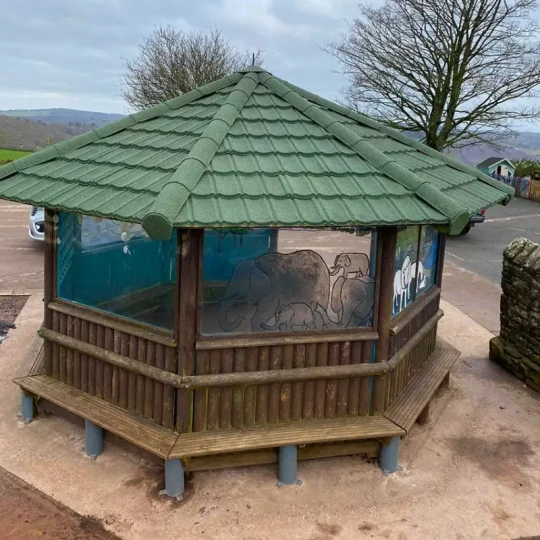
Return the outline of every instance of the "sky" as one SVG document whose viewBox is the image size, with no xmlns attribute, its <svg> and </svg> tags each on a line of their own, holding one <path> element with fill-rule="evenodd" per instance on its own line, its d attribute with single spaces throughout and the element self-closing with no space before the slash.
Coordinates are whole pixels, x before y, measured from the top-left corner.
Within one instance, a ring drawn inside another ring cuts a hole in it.
<svg viewBox="0 0 540 540">
<path fill-rule="evenodd" d="M 338 40 L 347 29 L 347 20 L 351 20 L 357 12 L 357 0 L 151 0 L 19 0 L 2 3 L 2 30 L 0 37 L 0 110 L 48 108 L 58 107 L 107 112 L 128 113 L 129 109 L 119 95 L 123 68 L 122 57 L 136 58 L 138 44 L 158 26 L 168 24 L 180 29 L 208 29 L 216 25 L 239 50 L 260 49 L 265 50 L 265 68 L 274 74 L 295 84 L 329 99 L 336 100 L 346 83 L 344 76 L 338 73 L 339 67 L 336 60 L 322 49 L 332 40 Z"/>
</svg>

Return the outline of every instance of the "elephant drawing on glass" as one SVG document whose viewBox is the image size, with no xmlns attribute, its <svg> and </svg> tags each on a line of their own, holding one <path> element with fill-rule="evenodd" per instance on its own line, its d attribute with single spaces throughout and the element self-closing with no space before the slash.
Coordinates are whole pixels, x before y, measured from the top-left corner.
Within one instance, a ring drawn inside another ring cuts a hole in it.
<svg viewBox="0 0 540 540">
<path fill-rule="evenodd" d="M 375 281 L 372 277 L 364 276 L 352 279 L 347 279 L 343 276 L 339 276 L 334 284 L 331 297 L 331 308 L 338 316 L 338 326 L 347 327 L 362 327 L 371 325 L 373 313 L 375 285 Z"/>
<path fill-rule="evenodd" d="M 413 264 L 410 257 L 407 255 L 404 259 L 401 267 L 395 272 L 394 281 L 394 289 L 393 298 L 394 306 L 397 306 L 399 311 L 407 305 L 407 302 L 410 295 L 410 286 L 413 275 Z M 415 262 L 414 267 L 417 267 Z"/>
<path fill-rule="evenodd" d="M 350 274 L 355 274 L 355 277 L 367 276 L 369 272 L 369 259 L 367 255 L 363 253 L 344 253 L 337 255 L 333 266 L 331 269 L 330 276 L 338 275 L 340 270 L 343 270 L 343 276 L 346 280 Z"/>
<path fill-rule="evenodd" d="M 223 297 L 219 305 L 217 317 L 218 323 L 224 332 L 236 331 L 248 314 L 255 310 L 251 317 L 251 331 L 256 332 L 281 328 L 323 326 L 325 320 L 331 324 L 326 312 L 330 294 L 330 280 L 328 268 L 320 255 L 310 250 L 302 250 L 286 254 L 275 252 L 266 253 L 256 258 L 242 261 L 235 266 L 232 276 L 228 283 Z"/>
</svg>

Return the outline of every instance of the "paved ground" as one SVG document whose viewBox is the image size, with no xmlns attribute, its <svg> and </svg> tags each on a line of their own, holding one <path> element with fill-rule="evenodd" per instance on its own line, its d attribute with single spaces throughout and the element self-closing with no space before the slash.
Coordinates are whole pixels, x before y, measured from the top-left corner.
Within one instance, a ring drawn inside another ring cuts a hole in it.
<svg viewBox="0 0 540 540">
<path fill-rule="evenodd" d="M 28 235 L 28 228 L 30 207 L 5 201 L 0 201 L 0 292 L 25 291 L 43 289 L 43 243 L 32 240 Z"/>
<path fill-rule="evenodd" d="M 504 207 L 500 205 L 487 210 L 485 223 L 476 225 L 466 236 L 448 237 L 447 242 L 447 260 L 459 266 L 476 273 L 495 283 L 500 285 L 502 266 L 502 253 L 505 247 L 514 239 L 518 237 L 526 237 L 535 242 L 540 242 L 540 203 L 523 199 L 514 198 L 508 206 Z"/>
</svg>

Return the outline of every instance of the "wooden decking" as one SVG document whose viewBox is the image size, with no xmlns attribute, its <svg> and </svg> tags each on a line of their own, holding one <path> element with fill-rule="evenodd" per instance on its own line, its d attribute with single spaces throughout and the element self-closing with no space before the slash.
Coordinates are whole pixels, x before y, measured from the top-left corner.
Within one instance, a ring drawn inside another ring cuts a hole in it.
<svg viewBox="0 0 540 540">
<path fill-rule="evenodd" d="M 438 337 L 435 350 L 422 370 L 410 382 L 401 394 L 399 394 L 384 414 L 385 417 L 408 432 L 431 399 L 433 395 L 460 356 L 460 352 Z"/>
</svg>

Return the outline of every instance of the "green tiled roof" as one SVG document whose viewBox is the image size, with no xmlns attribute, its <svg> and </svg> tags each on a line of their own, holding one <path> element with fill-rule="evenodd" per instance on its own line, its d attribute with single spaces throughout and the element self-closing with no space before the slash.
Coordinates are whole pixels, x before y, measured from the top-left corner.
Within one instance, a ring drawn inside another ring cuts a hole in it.
<svg viewBox="0 0 540 540">
<path fill-rule="evenodd" d="M 249 68 L 174 99 L 36 153 L 0 168 L 0 198 L 97 216 L 142 223 L 149 236 L 168 239 L 173 227 L 369 226 L 402 225 L 426 223 L 448 227 L 449 234 L 458 234 L 472 215 L 483 208 L 509 200 L 512 189 L 486 175 L 377 122 L 277 78 L 259 68 Z"/>
</svg>

